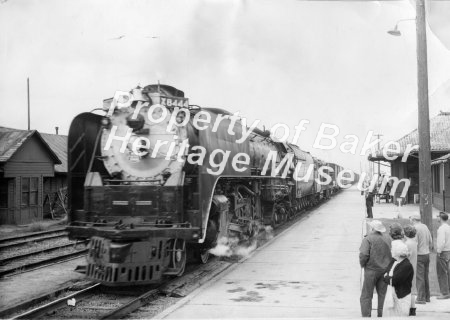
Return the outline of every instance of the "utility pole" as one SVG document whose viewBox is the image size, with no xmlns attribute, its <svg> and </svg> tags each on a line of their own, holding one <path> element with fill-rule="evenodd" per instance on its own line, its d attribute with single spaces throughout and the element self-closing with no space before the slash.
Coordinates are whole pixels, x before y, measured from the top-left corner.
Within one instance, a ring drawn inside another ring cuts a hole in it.
<svg viewBox="0 0 450 320">
<path fill-rule="evenodd" d="M 420 204 L 420 212 L 423 223 L 432 231 L 432 208 L 431 185 L 431 163 L 430 130 L 429 114 L 428 91 L 427 56 L 426 25 L 425 0 L 416 0 L 416 25 L 417 47 L 417 61 L 418 83 L 418 123 L 419 145 L 419 182 Z"/>
<path fill-rule="evenodd" d="M 29 78 L 27 78 L 27 92 L 28 108 L 28 130 L 30 130 L 30 97 L 29 82 Z"/>
<path fill-rule="evenodd" d="M 377 203 L 380 203 L 380 196 L 379 192 L 380 184 L 383 182 L 381 181 L 380 180 L 381 175 L 380 164 L 380 160 L 378 160 L 378 164 L 377 173 L 378 175 L 377 180 L 377 184 L 376 186 L 377 190 L 376 199 Z M 384 135 L 380 134 L 374 134 L 374 136 L 376 136 L 378 140 Z M 380 141 L 378 141 L 378 145 L 377 147 L 379 152 L 381 153 L 380 145 Z"/>
<path fill-rule="evenodd" d="M 378 175 L 381 175 L 380 166 L 380 160 L 378 160 Z M 373 135 L 377 137 L 377 139 L 379 139 L 384 135 L 381 134 L 375 134 Z M 380 141 L 378 141 L 378 149 L 381 153 L 380 146 Z"/>
</svg>

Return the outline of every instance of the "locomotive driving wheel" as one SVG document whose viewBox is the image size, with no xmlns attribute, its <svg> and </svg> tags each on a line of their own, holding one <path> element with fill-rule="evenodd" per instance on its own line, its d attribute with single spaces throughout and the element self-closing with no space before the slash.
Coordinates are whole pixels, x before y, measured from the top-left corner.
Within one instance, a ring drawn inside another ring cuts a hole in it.
<svg viewBox="0 0 450 320">
<path fill-rule="evenodd" d="M 272 215 L 272 227 L 276 227 L 281 221 L 281 217 L 276 204 L 273 206 Z"/>
<path fill-rule="evenodd" d="M 186 244 L 184 240 L 180 239 L 176 239 L 173 241 L 171 261 L 173 269 L 177 271 L 177 276 L 181 276 L 184 272 L 186 263 Z"/>
</svg>

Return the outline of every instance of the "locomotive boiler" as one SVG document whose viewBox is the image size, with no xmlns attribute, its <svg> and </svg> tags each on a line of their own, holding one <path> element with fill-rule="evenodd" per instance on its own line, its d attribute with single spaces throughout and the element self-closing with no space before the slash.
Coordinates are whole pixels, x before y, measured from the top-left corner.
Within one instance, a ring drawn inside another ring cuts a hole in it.
<svg viewBox="0 0 450 320">
<path fill-rule="evenodd" d="M 295 145 L 273 141 L 268 133 L 255 128 L 251 131 L 237 118 L 225 110 L 190 105 L 183 92 L 173 87 L 160 84 L 134 88 L 126 102 L 119 103 L 113 99 L 106 100 L 102 113 L 82 113 L 73 120 L 68 136 L 69 192 L 70 209 L 68 232 L 71 239 L 89 239 L 89 249 L 87 257 L 87 278 L 112 286 L 157 283 L 164 277 L 183 275 L 189 250 L 201 263 L 208 261 L 209 251 L 221 237 L 235 237 L 242 239 L 255 236 L 267 223 L 276 226 L 291 217 L 302 209 L 328 197 L 338 189 L 335 180 L 325 187 L 316 183 L 318 168 L 322 163 Z M 289 155 L 292 162 L 282 162 Z M 293 175 L 306 178 L 293 180 Z M 309 167 L 314 171 L 308 176 Z M 274 166 L 267 165 L 271 159 Z M 335 164 L 337 170 L 343 169 Z M 271 154 L 276 156 L 269 160 Z"/>
</svg>

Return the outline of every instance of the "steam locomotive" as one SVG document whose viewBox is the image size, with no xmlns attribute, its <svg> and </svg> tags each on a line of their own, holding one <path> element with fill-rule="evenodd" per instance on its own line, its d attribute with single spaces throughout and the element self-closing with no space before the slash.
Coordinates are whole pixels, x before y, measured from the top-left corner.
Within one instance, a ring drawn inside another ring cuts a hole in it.
<svg viewBox="0 0 450 320">
<path fill-rule="evenodd" d="M 343 168 L 336 164 L 326 163 L 301 150 L 298 146 L 272 139 L 269 133 L 255 128 L 250 131 L 242 121 L 225 110 L 191 105 L 183 92 L 171 86 L 158 84 L 135 88 L 121 100 L 107 99 L 101 112 L 81 113 L 71 123 L 68 139 L 69 189 L 70 212 L 68 229 L 70 239 L 89 239 L 89 250 L 87 256 L 87 278 L 111 286 L 159 283 L 165 276 L 178 276 L 184 273 L 188 252 L 205 264 L 209 257 L 209 250 L 223 237 L 252 238 L 266 225 L 277 226 L 305 208 L 316 204 L 339 190 L 337 179 Z M 320 168 L 328 165 L 330 181 L 319 183 L 324 177 L 320 175 Z"/>
</svg>

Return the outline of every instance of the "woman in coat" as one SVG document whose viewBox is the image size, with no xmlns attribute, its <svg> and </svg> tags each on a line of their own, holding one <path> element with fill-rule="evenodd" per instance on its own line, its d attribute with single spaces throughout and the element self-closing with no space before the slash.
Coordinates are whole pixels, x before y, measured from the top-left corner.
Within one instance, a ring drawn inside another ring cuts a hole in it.
<svg viewBox="0 0 450 320">
<path fill-rule="evenodd" d="M 384 278 L 385 282 L 392 286 L 393 310 L 393 315 L 398 316 L 409 316 L 411 305 L 411 292 L 412 282 L 414 274 L 414 270 L 409 260 L 408 261 L 409 251 L 407 245 L 401 240 L 394 240 L 392 243 L 391 253 L 392 253 L 393 260 Z"/>
<path fill-rule="evenodd" d="M 411 295 L 411 303 L 410 316 L 416 316 L 415 297 L 417 295 L 416 282 L 417 256 L 417 242 L 415 237 L 416 233 L 416 230 L 414 226 L 409 225 L 404 228 L 405 239 L 406 238 L 405 244 L 407 245 L 410 255 L 408 259 L 412 265 L 414 270 L 414 274 L 412 282 Z"/>
</svg>

